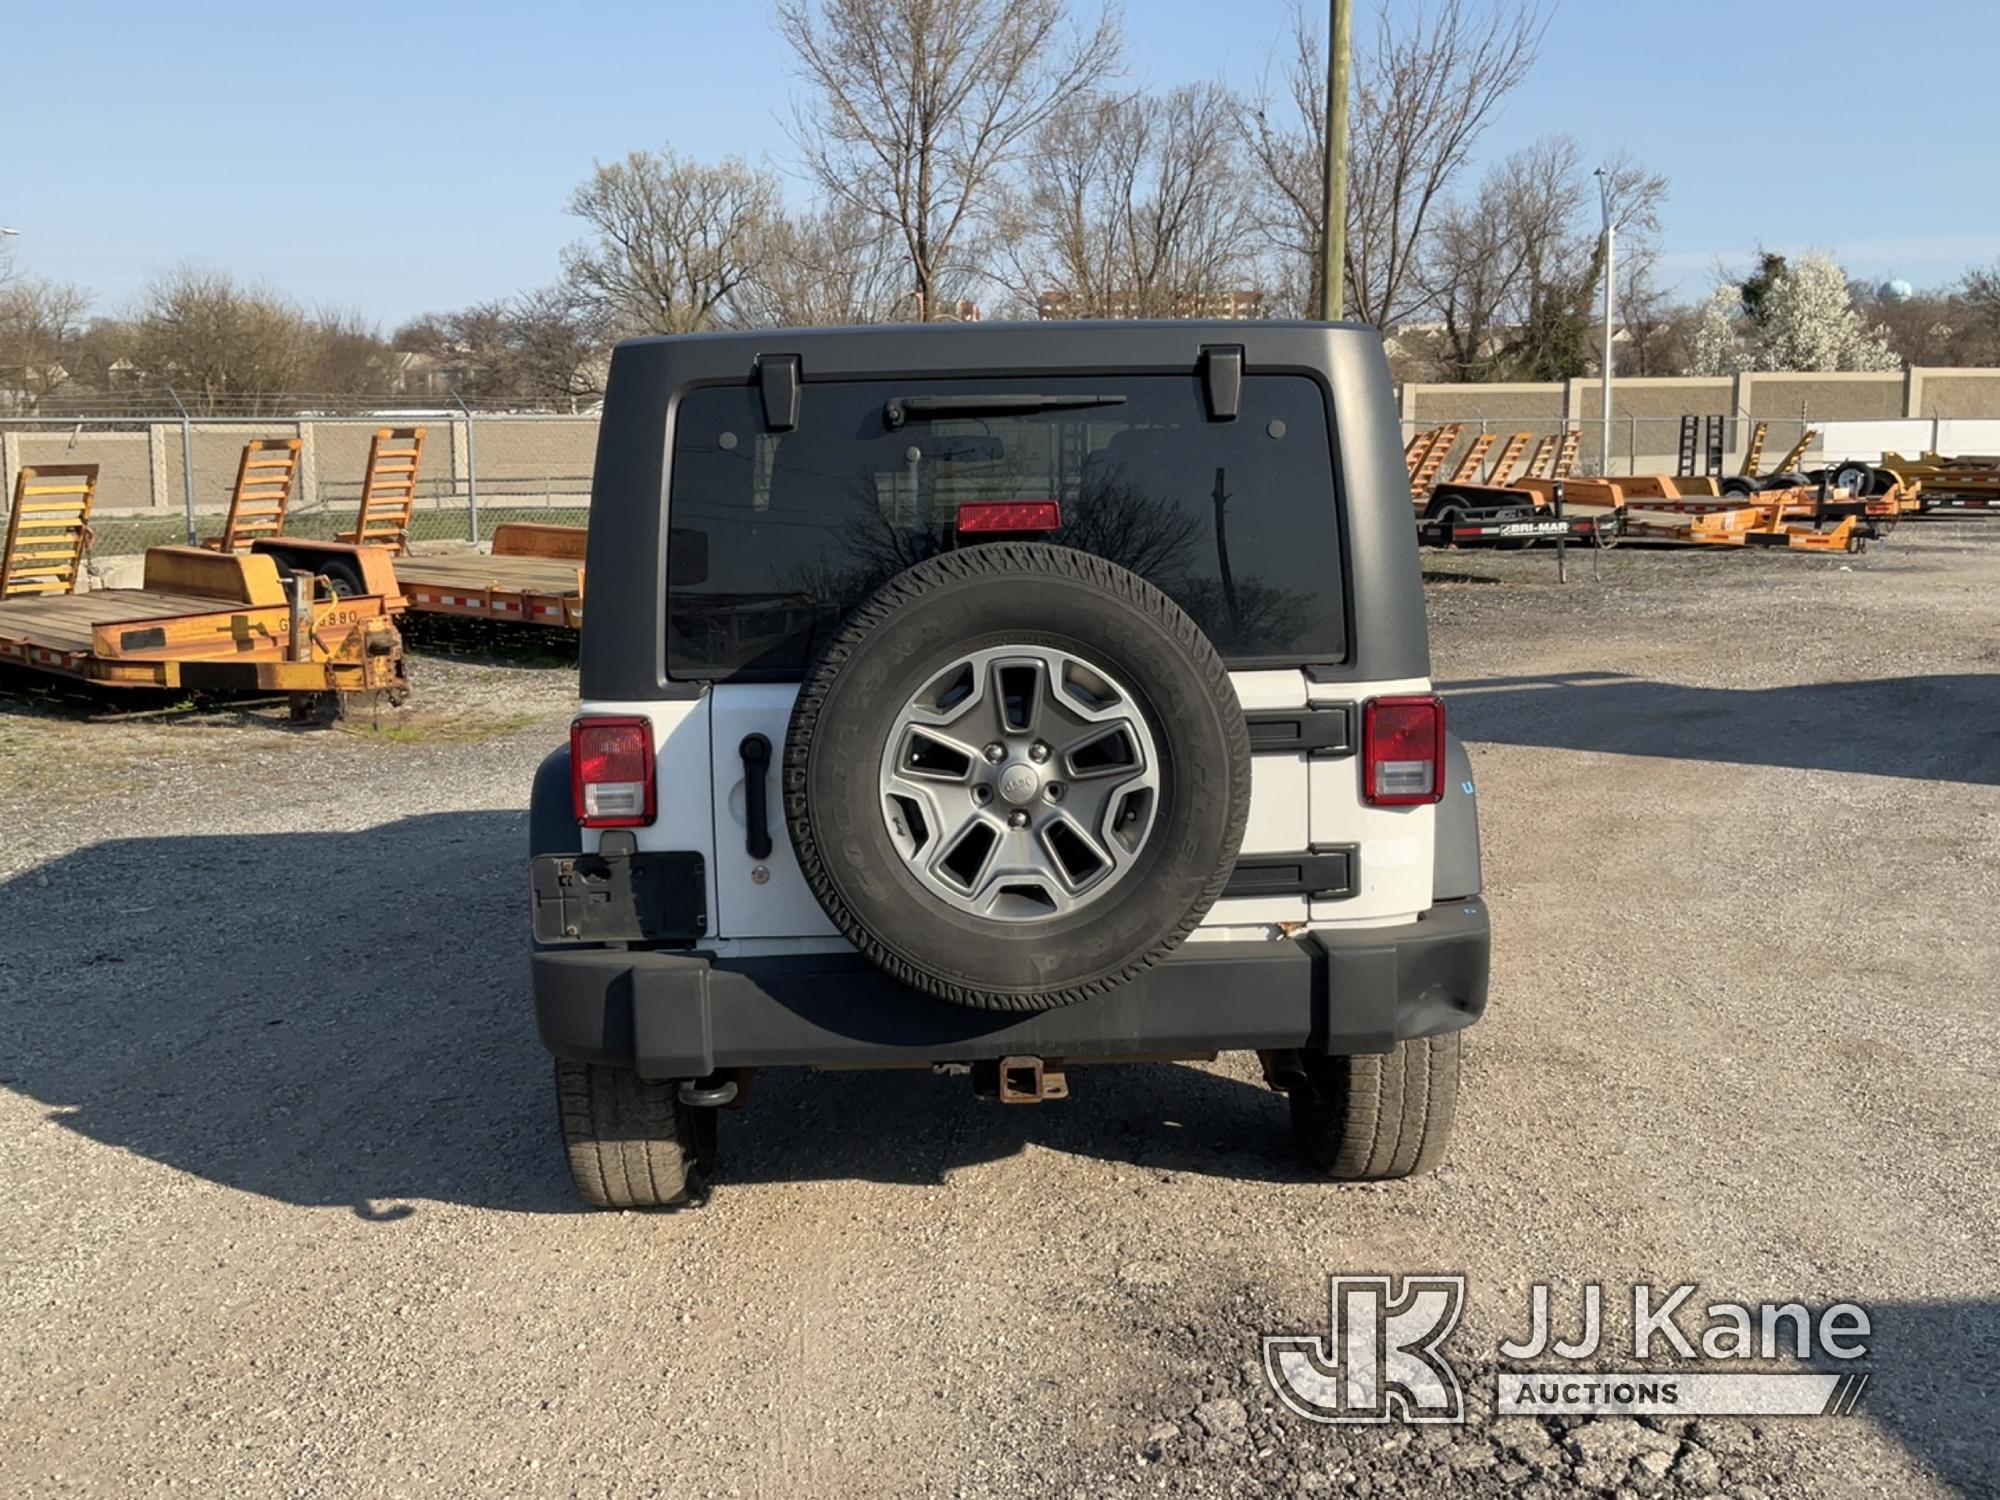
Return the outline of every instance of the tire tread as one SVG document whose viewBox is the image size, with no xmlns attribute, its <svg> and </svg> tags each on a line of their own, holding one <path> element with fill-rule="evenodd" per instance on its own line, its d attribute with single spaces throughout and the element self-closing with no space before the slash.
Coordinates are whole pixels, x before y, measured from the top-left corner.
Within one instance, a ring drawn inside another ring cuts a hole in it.
<svg viewBox="0 0 2000 1500">
<path fill-rule="evenodd" d="M 672 1082 L 640 1078 L 633 1070 L 555 1059 L 555 1075 L 559 1126 L 578 1193 L 592 1206 L 621 1209 L 671 1207 L 697 1200 L 703 1195 L 708 1153 L 702 1141 L 712 1130 L 712 1120 L 678 1102 Z"/>
<path fill-rule="evenodd" d="M 1460 1078 L 1461 1032 L 1402 1041 L 1391 1053 L 1306 1058 L 1306 1081 L 1290 1093 L 1295 1138 L 1307 1158 L 1330 1178 L 1354 1181 L 1390 1180 L 1428 1173 L 1439 1164 L 1452 1132 Z"/>
</svg>

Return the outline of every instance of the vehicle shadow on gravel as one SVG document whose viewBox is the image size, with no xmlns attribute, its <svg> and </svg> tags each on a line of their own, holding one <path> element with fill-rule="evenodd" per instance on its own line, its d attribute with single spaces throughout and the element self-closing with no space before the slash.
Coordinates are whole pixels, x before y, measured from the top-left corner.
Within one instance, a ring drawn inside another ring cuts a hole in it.
<svg viewBox="0 0 2000 1500">
<path fill-rule="evenodd" d="M 1468 741 L 1993 785 L 2000 784 L 2000 674 L 1960 674 L 1738 689 L 1682 686 L 1607 672 L 1440 682 L 1453 730 Z"/>
<path fill-rule="evenodd" d="M 62 1128 L 239 1190 L 302 1206 L 344 1206 L 372 1221 L 406 1218 L 428 1201 L 540 1213 L 579 1210 L 556 1140 L 548 1060 L 534 1035 L 527 974 L 524 893 L 525 814 L 475 811 L 422 816 L 350 832 L 165 837 L 100 842 L 17 875 L 0 886 L 0 1085 L 39 1101 Z M 952 1169 L 1012 1155 L 1030 1143 L 1163 1171 L 1298 1180 L 1281 1098 L 1258 1086 L 1190 1067 L 1153 1064 L 1072 1070 L 1073 1100 L 1028 1108 L 975 1100 L 967 1082 L 918 1072 L 813 1075 L 780 1069 L 760 1076 L 742 1125 L 725 1116 L 720 1182 L 853 1178 L 899 1183 L 937 1183 Z"/>
<path fill-rule="evenodd" d="M 42 1102 L 62 1128 L 243 1191 L 303 1206 L 347 1206 L 363 1218 L 389 1221 L 420 1211 L 422 1199 L 535 1212 L 572 1212 L 577 1204 L 556 1145 L 548 1061 L 536 1041 L 528 995 L 524 898 L 525 813 L 465 812 L 411 818 L 358 831 L 108 840 L 23 872 L 0 886 L 0 1085 Z"/>
<path fill-rule="evenodd" d="M 1990 1299 L 1868 1305 L 1873 1326 L 1867 1359 L 1855 1362 L 1871 1372 L 1871 1381 L 1857 1413 L 1889 1430 L 1913 1456 L 1930 1465 L 1949 1484 L 1967 1496 L 2000 1496 L 2000 1441 L 1993 1424 L 1994 1403 L 2000 1396 L 2000 1301 Z M 1839 1368 L 1833 1361 L 1819 1361 L 1817 1368 L 1829 1371 Z"/>
<path fill-rule="evenodd" d="M 736 1183 L 855 1179 L 902 1185 L 939 1184 L 952 1170 L 1013 1156 L 1029 1146 L 1127 1164 L 1150 1171 L 1284 1182 L 1316 1180 L 1293 1151 L 1284 1098 L 1266 1087 L 1183 1064 L 1139 1063 L 1070 1067 L 1068 1100 L 1017 1107 L 975 1097 L 967 1079 L 913 1070 L 814 1074 L 794 1068 L 760 1072 L 740 1120 L 725 1112 L 720 1139 L 718 1181 L 723 1192 Z"/>
</svg>

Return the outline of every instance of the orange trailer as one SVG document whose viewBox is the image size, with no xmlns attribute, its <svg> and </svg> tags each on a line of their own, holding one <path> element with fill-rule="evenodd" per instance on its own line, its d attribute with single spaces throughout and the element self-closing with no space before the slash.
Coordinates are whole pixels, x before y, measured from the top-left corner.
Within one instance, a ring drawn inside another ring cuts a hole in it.
<svg viewBox="0 0 2000 1500">
<path fill-rule="evenodd" d="M 526 523 L 505 523 L 495 530 L 492 554 L 466 553 L 414 554 L 398 557 L 395 570 L 413 611 L 543 625 L 574 630 L 582 625 L 586 528 Z"/>
</svg>

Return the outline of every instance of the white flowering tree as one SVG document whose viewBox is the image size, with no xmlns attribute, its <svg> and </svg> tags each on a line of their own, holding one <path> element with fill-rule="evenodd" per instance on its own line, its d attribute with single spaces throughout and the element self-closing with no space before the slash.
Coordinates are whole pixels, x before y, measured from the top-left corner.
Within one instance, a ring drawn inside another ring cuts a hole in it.
<svg viewBox="0 0 2000 1500">
<path fill-rule="evenodd" d="M 1741 289 L 1734 285 L 1723 285 L 1716 288 L 1700 309 L 1690 336 L 1690 373 L 1699 376 L 1725 376 L 1735 374 L 1749 366 L 1750 351 L 1739 330 L 1743 312 Z"/>
<path fill-rule="evenodd" d="M 1699 310 L 1690 337 L 1691 374 L 1728 375 L 1747 370 L 1821 372 L 1897 370 L 1901 362 L 1886 340 L 1886 330 L 1866 325 L 1851 296 L 1845 272 L 1827 256 L 1808 256 L 1791 263 L 1770 255 L 1755 282 L 1759 291 L 1753 316 L 1747 315 L 1744 285 L 1720 285 Z"/>
<path fill-rule="evenodd" d="M 1807 256 L 1791 264 L 1772 285 L 1762 310 L 1757 365 L 1761 369 L 1815 372 L 1897 370 L 1901 365 L 1880 329 L 1866 325 L 1851 296 L 1846 275 L 1838 265 L 1825 256 Z"/>
</svg>

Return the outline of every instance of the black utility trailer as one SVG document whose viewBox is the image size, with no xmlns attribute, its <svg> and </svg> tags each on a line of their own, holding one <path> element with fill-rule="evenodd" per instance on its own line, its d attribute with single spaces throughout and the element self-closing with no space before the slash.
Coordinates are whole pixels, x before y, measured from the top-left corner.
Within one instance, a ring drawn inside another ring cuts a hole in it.
<svg viewBox="0 0 2000 1500">
<path fill-rule="evenodd" d="M 1591 507 L 1581 511 L 1565 505 L 1559 481 L 1546 500 L 1538 492 L 1511 486 L 1447 484 L 1436 487 L 1417 522 L 1419 542 L 1428 546 L 1526 546 L 1535 542 L 1563 540 L 1602 547 L 1613 544 L 1623 528 L 1623 507 Z"/>
</svg>

